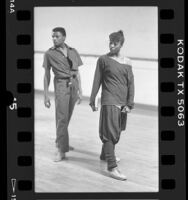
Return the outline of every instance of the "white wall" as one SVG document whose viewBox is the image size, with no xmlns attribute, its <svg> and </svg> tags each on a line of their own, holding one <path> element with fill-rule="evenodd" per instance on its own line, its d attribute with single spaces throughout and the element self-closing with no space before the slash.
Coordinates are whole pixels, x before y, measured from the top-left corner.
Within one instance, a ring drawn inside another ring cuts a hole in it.
<svg viewBox="0 0 188 200">
<path fill-rule="evenodd" d="M 144 61 L 132 60 L 134 77 L 135 77 L 135 103 L 138 103 L 152 105 L 158 106 L 158 62 L 154 61 Z M 80 67 L 81 78 L 82 82 L 83 94 L 85 96 L 90 96 L 93 80 L 94 73 L 96 65 L 96 62 L 97 58 L 95 57 L 82 57 L 82 58 L 84 65 Z M 43 54 L 35 54 L 35 64 L 34 68 L 35 78 L 35 89 L 42 90 L 43 90 L 43 82 L 44 70 L 42 66 L 43 58 Z M 54 91 L 53 84 L 53 71 L 52 73 L 50 87 L 50 91 Z"/>
<path fill-rule="evenodd" d="M 51 35 L 53 27 L 61 26 L 65 28 L 67 33 L 66 42 L 71 46 L 77 49 L 80 54 L 94 54 L 101 55 L 108 52 L 109 34 L 120 29 L 124 31 L 125 41 L 122 51 L 125 55 L 130 57 L 153 58 L 158 59 L 158 8 L 149 6 L 144 7 L 142 6 L 124 6 L 118 7 L 113 7 L 35 7 L 34 12 L 34 47 L 35 51 L 45 51 L 53 45 Z"/>
</svg>

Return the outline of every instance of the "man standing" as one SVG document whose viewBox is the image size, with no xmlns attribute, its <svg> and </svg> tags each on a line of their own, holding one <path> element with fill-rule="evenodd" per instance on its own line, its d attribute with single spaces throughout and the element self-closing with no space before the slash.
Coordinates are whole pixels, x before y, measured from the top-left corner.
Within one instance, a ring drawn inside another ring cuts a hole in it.
<svg viewBox="0 0 188 200">
<path fill-rule="evenodd" d="M 52 30 L 53 31 L 52 36 L 54 46 L 45 52 L 43 66 L 45 70 L 44 79 L 44 103 L 45 107 L 50 108 L 51 104 L 50 105 L 50 100 L 48 94 L 48 90 L 50 82 L 50 69 L 52 68 L 54 75 L 54 80 L 55 102 L 56 124 L 56 144 L 57 150 L 56 155 L 54 161 L 57 162 L 63 160 L 65 157 L 66 152 L 70 151 L 69 142 L 68 127 L 73 111 L 76 102 L 78 99 L 78 103 L 81 103 L 82 95 L 81 83 L 80 78 L 80 74 L 78 68 L 80 66 L 83 64 L 81 59 L 78 53 L 75 49 L 68 46 L 65 42 L 66 36 L 66 32 L 64 28 L 60 27 L 57 27 Z"/>
</svg>

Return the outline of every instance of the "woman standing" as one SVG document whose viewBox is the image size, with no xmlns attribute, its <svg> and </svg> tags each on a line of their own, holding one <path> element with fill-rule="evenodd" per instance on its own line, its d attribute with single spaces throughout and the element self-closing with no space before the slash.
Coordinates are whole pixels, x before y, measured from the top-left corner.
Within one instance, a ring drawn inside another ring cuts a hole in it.
<svg viewBox="0 0 188 200">
<path fill-rule="evenodd" d="M 121 173 L 117 167 L 117 161 L 120 161 L 115 155 L 115 146 L 118 142 L 120 138 L 120 134 L 122 130 L 125 130 L 127 116 L 127 112 L 130 112 L 134 105 L 134 77 L 132 71 L 131 63 L 130 59 L 124 57 L 121 53 L 121 49 L 123 45 L 124 41 L 124 35 L 122 31 L 111 33 L 109 36 L 110 41 L 109 46 L 110 52 L 104 55 L 100 56 L 97 62 L 90 101 L 90 105 L 93 111 L 97 110 L 95 106 L 95 99 L 99 89 L 102 84 L 101 105 L 100 117 L 99 128 L 100 138 L 103 143 L 100 159 L 107 161 L 108 171 L 111 177 L 120 180 L 126 180 L 126 176 Z"/>
</svg>

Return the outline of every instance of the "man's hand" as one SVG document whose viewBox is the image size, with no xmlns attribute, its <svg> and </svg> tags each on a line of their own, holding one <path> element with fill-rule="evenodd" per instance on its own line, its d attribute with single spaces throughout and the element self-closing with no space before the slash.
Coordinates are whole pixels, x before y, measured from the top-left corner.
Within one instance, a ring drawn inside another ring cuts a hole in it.
<svg viewBox="0 0 188 200">
<path fill-rule="evenodd" d="M 77 104 L 81 104 L 83 96 L 82 95 L 82 91 L 78 90 L 78 99 Z"/>
<path fill-rule="evenodd" d="M 125 106 L 122 110 L 121 112 L 125 112 L 130 113 L 131 111 L 131 109 L 127 106 Z"/>
<path fill-rule="evenodd" d="M 50 102 L 50 98 L 47 96 L 45 96 L 44 99 L 44 103 L 45 107 L 50 108 L 51 104 Z"/>
</svg>

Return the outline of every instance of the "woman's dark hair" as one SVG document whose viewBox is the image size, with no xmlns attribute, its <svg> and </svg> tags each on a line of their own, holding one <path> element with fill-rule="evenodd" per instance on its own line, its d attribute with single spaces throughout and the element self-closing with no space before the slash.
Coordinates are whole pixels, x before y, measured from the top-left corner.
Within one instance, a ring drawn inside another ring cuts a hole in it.
<svg viewBox="0 0 188 200">
<path fill-rule="evenodd" d="M 119 30 L 119 31 L 111 33 L 109 36 L 110 41 L 117 42 L 121 42 L 121 45 L 123 45 L 125 38 L 124 40 L 124 35 L 122 30 Z"/>
<path fill-rule="evenodd" d="M 64 28 L 62 27 L 57 27 L 52 30 L 54 32 L 59 32 L 64 36 L 66 37 L 66 32 Z"/>
</svg>

